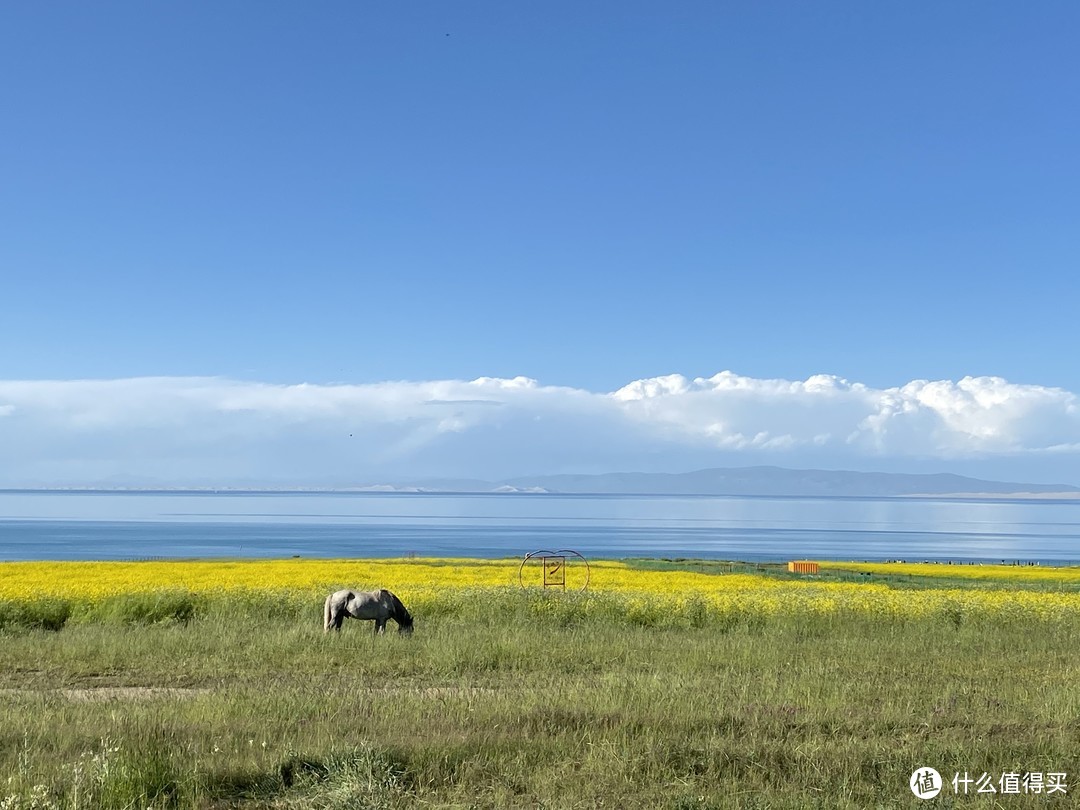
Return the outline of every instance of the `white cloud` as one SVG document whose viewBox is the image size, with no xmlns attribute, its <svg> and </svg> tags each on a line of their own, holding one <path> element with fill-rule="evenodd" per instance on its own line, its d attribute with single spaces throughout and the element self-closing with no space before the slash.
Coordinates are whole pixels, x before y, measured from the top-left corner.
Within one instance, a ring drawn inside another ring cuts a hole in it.
<svg viewBox="0 0 1080 810">
<path fill-rule="evenodd" d="M 391 478 L 456 475 L 494 478 L 515 474 L 626 469 L 681 469 L 709 464 L 771 463 L 806 467 L 827 458 L 830 464 L 882 469 L 910 459 L 953 460 L 1030 457 L 1063 458 L 1080 452 L 1080 402 L 1075 394 L 1058 388 L 1014 384 L 997 377 L 967 377 L 957 381 L 915 381 L 882 390 L 823 374 L 799 381 L 748 378 L 726 371 L 704 379 L 672 375 L 634 381 L 611 393 L 544 385 L 526 377 L 341 385 L 277 385 L 213 378 L 143 378 L 114 380 L 0 381 L 0 486 L 89 483 L 107 480 L 178 482 L 364 483 Z"/>
<path fill-rule="evenodd" d="M 677 375 L 634 382 L 612 394 L 635 419 L 654 430 L 664 430 L 687 441 L 710 440 L 722 446 L 793 448 L 806 445 L 822 446 L 839 441 L 872 454 L 887 456 L 933 456 L 945 458 L 974 454 L 1043 452 L 1075 444 L 1080 437 L 1080 411 L 1076 394 L 1057 388 L 1012 384 L 999 377 L 966 377 L 959 381 L 915 381 L 898 388 L 874 389 L 833 376 L 815 375 L 804 381 L 755 379 L 724 372 L 709 378 L 690 381 Z"/>
</svg>

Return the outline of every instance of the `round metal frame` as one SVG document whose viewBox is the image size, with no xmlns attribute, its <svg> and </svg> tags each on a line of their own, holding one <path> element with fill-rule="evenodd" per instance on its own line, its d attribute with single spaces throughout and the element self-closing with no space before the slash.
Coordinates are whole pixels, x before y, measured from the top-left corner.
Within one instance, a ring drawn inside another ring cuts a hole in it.
<svg viewBox="0 0 1080 810">
<path fill-rule="evenodd" d="M 591 575 L 591 568 L 587 559 L 580 553 L 571 549 L 561 549 L 553 551 L 544 549 L 540 549 L 526 554 L 519 566 L 518 574 L 519 584 L 523 589 L 529 587 L 525 585 L 522 574 L 525 566 L 531 559 L 536 557 L 553 556 L 572 556 L 581 560 L 585 566 L 585 581 L 579 590 L 583 592 L 587 589 Z"/>
</svg>

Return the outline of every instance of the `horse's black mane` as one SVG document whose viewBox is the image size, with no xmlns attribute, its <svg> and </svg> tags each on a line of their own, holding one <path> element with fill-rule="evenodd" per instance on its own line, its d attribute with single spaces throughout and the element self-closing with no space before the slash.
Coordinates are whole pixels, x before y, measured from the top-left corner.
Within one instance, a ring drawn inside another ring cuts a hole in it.
<svg viewBox="0 0 1080 810">
<path fill-rule="evenodd" d="M 393 592 L 384 589 L 384 593 L 389 597 L 394 607 L 394 613 L 393 618 L 398 625 L 404 628 L 410 628 L 413 624 L 413 619 L 401 601 Z"/>
</svg>

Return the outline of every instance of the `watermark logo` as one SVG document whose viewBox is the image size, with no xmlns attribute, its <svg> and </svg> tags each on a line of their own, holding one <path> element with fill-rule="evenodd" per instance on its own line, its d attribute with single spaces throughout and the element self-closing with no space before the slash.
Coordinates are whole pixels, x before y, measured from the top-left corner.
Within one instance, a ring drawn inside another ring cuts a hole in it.
<svg viewBox="0 0 1080 810">
<path fill-rule="evenodd" d="M 921 766 L 912 773 L 909 782 L 912 793 L 920 799 L 933 799 L 945 788 L 951 785 L 953 795 L 1026 795 L 1037 794 L 1066 796 L 1068 792 L 1068 775 L 1064 772 L 1044 772 L 1011 771 L 995 774 L 984 772 L 977 775 L 966 771 L 957 773 L 947 782 L 935 768 Z"/>
<path fill-rule="evenodd" d="M 912 774 L 909 783 L 913 794 L 920 799 L 930 799 L 936 797 L 940 792 L 943 786 L 941 775 L 936 769 L 928 767 L 917 768 Z"/>
</svg>

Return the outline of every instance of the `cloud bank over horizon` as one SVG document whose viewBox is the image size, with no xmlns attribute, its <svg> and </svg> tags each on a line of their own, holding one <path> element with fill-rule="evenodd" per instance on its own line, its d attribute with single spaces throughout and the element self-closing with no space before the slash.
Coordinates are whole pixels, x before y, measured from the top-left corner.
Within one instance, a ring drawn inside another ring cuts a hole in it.
<svg viewBox="0 0 1080 810">
<path fill-rule="evenodd" d="M 629 471 L 676 472 L 710 466 L 772 465 L 914 472 L 959 472 L 986 478 L 1073 483 L 1080 454 L 1080 398 L 1064 389 L 1011 383 L 999 377 L 966 377 L 957 381 L 917 380 L 883 390 L 829 375 L 814 375 L 803 381 L 752 378 L 725 371 L 708 378 L 673 375 L 636 380 L 610 393 L 547 385 L 525 377 L 360 384 L 274 384 L 204 377 L 153 377 L 107 380 L 0 381 L 0 486 L 355 486 L 432 478 L 502 479 L 519 475 Z"/>
</svg>

